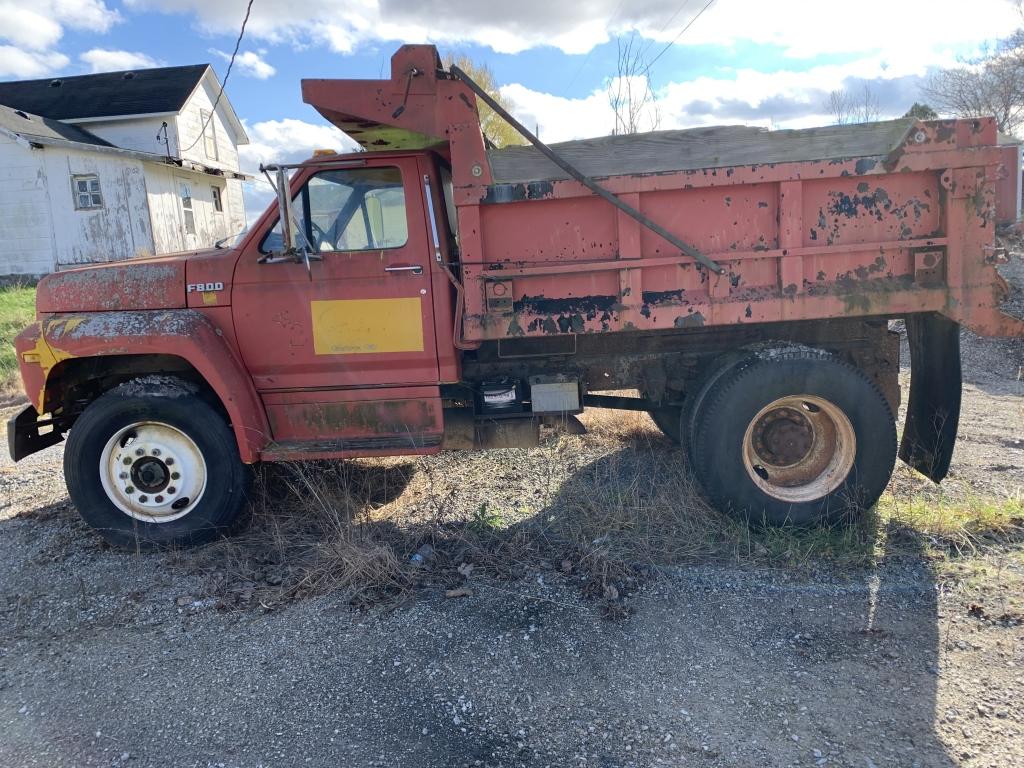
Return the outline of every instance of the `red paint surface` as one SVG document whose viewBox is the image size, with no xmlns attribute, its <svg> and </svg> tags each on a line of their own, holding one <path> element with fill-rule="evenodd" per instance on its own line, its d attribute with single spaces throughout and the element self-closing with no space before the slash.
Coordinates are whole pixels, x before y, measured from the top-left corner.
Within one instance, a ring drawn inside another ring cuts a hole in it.
<svg viewBox="0 0 1024 768">
<path fill-rule="evenodd" d="M 574 181 L 554 182 L 544 197 L 485 205 L 491 177 L 471 91 L 463 84 L 438 74 L 436 51 L 430 46 L 405 46 L 394 56 L 389 81 L 303 81 L 304 99 L 351 133 L 377 136 L 368 153 L 315 159 L 290 180 L 293 193 L 317 170 L 353 163 L 399 167 L 405 186 L 409 236 L 406 246 L 377 253 L 326 252 L 309 273 L 302 264 L 258 264 L 258 245 L 277 220 L 276 206 L 267 210 L 237 248 L 95 267 L 47 277 L 39 285 L 38 304 L 46 344 L 72 357 L 138 354 L 176 355 L 191 363 L 223 402 L 245 459 L 433 452 L 437 445 L 346 449 L 343 441 L 405 435 L 432 440 L 442 434 L 439 385 L 460 380 L 460 349 L 488 339 L 862 316 L 888 317 L 923 311 L 938 311 L 984 335 L 1024 335 L 1024 323 L 997 311 L 1005 286 L 994 269 L 994 227 L 1005 198 L 1007 150 L 998 146 L 992 120 L 918 122 L 902 146 L 877 162 L 813 161 L 611 177 L 601 184 L 719 263 L 724 274 L 714 274 Z M 422 353 L 315 355 L 311 337 L 309 301 L 422 296 L 425 347 Z M 451 163 L 459 227 L 459 264 L 450 248 L 439 175 L 441 162 Z M 22 362 L 23 379 L 32 399 L 47 385 L 40 364 Z M 423 178 L 428 176 L 440 237 L 441 262 L 435 260 Z M 18 337 L 19 354 L 34 348 L 39 328 Z M 385 266 L 421 265 L 422 275 L 384 273 Z M 187 292 L 188 283 L 223 283 L 223 289 Z M 461 284 L 453 286 L 446 265 L 457 271 Z M 65 362 L 50 370 L 51 385 Z"/>
</svg>

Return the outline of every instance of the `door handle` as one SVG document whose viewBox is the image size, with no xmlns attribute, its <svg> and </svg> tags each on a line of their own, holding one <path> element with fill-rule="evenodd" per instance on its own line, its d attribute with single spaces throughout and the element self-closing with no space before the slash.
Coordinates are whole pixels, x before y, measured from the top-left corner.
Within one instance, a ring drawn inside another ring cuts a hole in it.
<svg viewBox="0 0 1024 768">
<path fill-rule="evenodd" d="M 384 272 L 411 272 L 414 274 L 419 275 L 423 273 L 423 267 L 420 265 L 407 265 L 403 266 L 393 266 L 384 268 Z"/>
</svg>

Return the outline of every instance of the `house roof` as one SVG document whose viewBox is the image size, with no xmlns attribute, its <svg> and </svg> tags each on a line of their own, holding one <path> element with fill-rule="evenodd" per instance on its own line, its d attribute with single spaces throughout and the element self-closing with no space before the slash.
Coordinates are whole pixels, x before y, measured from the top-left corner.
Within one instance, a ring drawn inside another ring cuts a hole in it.
<svg viewBox="0 0 1024 768">
<path fill-rule="evenodd" d="M 114 145 L 80 127 L 8 107 L 0 103 L 0 133 L 25 142 L 30 146 L 63 148 L 88 151 L 130 158 L 141 161 L 176 166 L 186 170 L 213 176 L 245 180 L 252 178 L 240 172 L 210 167 L 191 161 L 137 150 L 125 149 Z"/>
<path fill-rule="evenodd" d="M 60 140 L 101 147 L 112 147 L 110 143 L 79 127 L 0 104 L 0 129 L 19 136 L 30 142 L 37 141 Z"/>
<path fill-rule="evenodd" d="M 22 81 L 0 82 L 0 104 L 57 120 L 70 120 L 177 112 L 182 108 L 209 68 L 208 64 L 192 65 L 112 72 L 78 76 Z"/>
</svg>

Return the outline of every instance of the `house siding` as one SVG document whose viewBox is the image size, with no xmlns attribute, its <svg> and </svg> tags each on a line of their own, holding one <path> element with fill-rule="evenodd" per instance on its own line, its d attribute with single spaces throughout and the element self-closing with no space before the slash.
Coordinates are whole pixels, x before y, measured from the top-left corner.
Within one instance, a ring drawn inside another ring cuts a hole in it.
<svg viewBox="0 0 1024 768">
<path fill-rule="evenodd" d="M 50 203 L 57 267 L 118 260 L 153 255 L 155 251 L 148 206 L 145 176 L 141 162 L 91 152 L 65 149 L 48 148 L 40 152 L 44 160 L 50 195 Z M 76 210 L 71 177 L 76 175 L 95 175 L 99 179 L 103 202 L 102 208 L 94 210 Z"/>
<path fill-rule="evenodd" d="M 232 209 L 232 201 L 241 196 L 241 182 L 149 163 L 145 169 L 151 217 L 157 254 L 208 247 L 217 241 L 244 229 L 244 218 L 240 218 L 236 208 Z M 196 232 L 192 236 L 185 231 L 180 185 L 184 182 L 190 186 L 192 193 L 192 207 Z M 221 191 L 224 210 L 220 213 L 215 210 L 212 189 L 216 185 Z"/>
<path fill-rule="evenodd" d="M 166 121 L 168 125 L 167 133 L 170 146 L 170 155 L 177 156 L 177 139 L 173 125 L 174 115 L 161 117 L 141 118 L 118 118 L 107 121 L 91 120 L 75 124 L 84 129 L 120 148 L 136 150 L 163 156 L 167 155 L 167 148 L 162 141 L 162 124 Z M 159 135 L 161 140 L 156 139 Z"/>
<path fill-rule="evenodd" d="M 147 164 L 145 169 L 150 215 L 156 253 L 160 254 L 177 252 L 186 249 L 180 203 L 175 183 L 173 170 L 169 167 Z"/>
<path fill-rule="evenodd" d="M 240 169 L 236 141 L 247 141 L 224 97 L 213 114 L 213 122 L 217 145 L 216 158 L 209 157 L 202 133 L 204 111 L 212 111 L 220 86 L 209 69 L 179 113 L 166 115 L 67 120 L 119 148 L 154 154 L 151 160 L 82 144 L 50 145 L 33 149 L 10 133 L 0 133 L 0 274 L 40 275 L 65 267 L 205 248 L 244 229 L 246 222 L 242 181 L 229 177 Z M 102 208 L 77 210 L 71 177 L 78 175 L 96 175 L 103 201 Z M 195 233 L 187 233 L 180 189 L 183 182 L 191 188 Z M 166 154 L 184 158 L 184 167 L 160 162 Z M 157 139 L 166 120 L 169 147 Z M 213 188 L 219 189 L 223 210 L 216 211 Z M 190 169 L 193 163 L 211 170 L 212 174 Z"/>
<path fill-rule="evenodd" d="M 41 275 L 52 271 L 55 263 L 53 233 L 47 187 L 47 178 L 40 153 L 0 133 L 0 273 L 11 275 Z"/>
<path fill-rule="evenodd" d="M 205 141 L 201 137 L 203 123 L 202 110 L 211 111 L 218 92 L 211 77 L 203 79 L 195 91 L 175 119 L 176 132 L 182 151 L 180 155 L 183 159 L 192 161 L 223 170 L 236 171 L 240 168 L 235 142 L 238 138 L 225 119 L 225 106 L 222 100 L 213 116 L 217 149 L 217 158 L 212 158 L 207 155 Z"/>
</svg>

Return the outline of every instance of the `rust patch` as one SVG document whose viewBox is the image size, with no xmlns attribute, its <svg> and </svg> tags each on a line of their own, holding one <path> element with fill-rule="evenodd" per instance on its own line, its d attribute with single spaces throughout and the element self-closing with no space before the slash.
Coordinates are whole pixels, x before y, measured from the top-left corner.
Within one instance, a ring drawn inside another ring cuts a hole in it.
<svg viewBox="0 0 1024 768">
<path fill-rule="evenodd" d="M 691 312 L 691 313 L 683 316 L 677 317 L 674 322 L 674 326 L 677 328 L 692 328 L 703 327 L 705 324 L 705 319 L 702 313 L 698 312 Z"/>
</svg>

